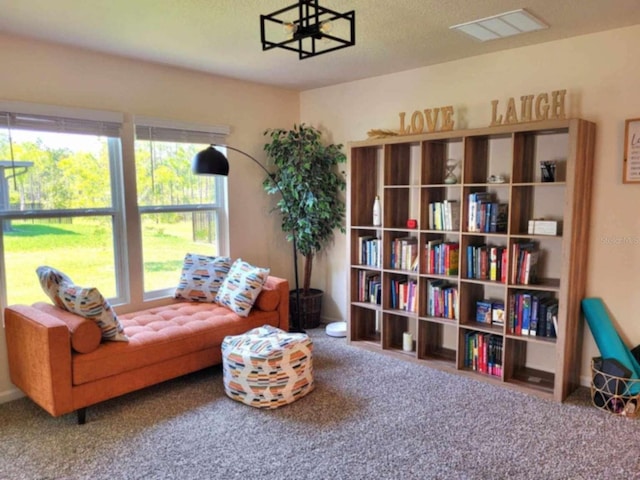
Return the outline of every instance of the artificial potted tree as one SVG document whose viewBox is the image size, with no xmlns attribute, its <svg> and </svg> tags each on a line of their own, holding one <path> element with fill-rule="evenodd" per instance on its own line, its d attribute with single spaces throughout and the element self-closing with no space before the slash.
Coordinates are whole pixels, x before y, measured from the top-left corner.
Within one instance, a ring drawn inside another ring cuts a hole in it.
<svg viewBox="0 0 640 480">
<path fill-rule="evenodd" d="M 313 328 L 319 326 L 323 291 L 310 286 L 314 258 L 332 239 L 334 230 L 339 229 L 344 234 L 345 204 L 340 192 L 344 191 L 346 184 L 343 172 L 339 170 L 338 164 L 347 161 L 341 144 L 324 144 L 321 139 L 322 135 L 318 129 L 304 124 L 294 125 L 292 130 L 278 129 L 269 129 L 264 132 L 271 140 L 263 146 L 269 160 L 275 167 L 272 174 L 264 180 L 263 186 L 269 194 L 282 194 L 276 206 L 282 216 L 282 229 L 287 235 L 287 239 L 292 242 L 295 236 L 297 250 L 304 258 L 302 281 L 300 288 L 300 320 L 303 328 Z M 292 316 L 297 313 L 296 294 L 294 289 L 290 298 Z"/>
</svg>

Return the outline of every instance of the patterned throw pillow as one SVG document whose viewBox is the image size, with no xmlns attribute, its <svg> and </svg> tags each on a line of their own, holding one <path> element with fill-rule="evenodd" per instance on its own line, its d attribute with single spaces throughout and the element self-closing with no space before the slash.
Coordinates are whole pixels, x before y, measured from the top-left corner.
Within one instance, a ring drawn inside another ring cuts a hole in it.
<svg viewBox="0 0 640 480">
<path fill-rule="evenodd" d="M 221 286 L 216 297 L 216 302 L 229 308 L 240 316 L 244 317 L 248 316 L 253 305 L 256 299 L 260 293 L 270 273 L 270 269 L 256 267 L 238 258 L 233 264 L 227 276 Z"/>
<path fill-rule="evenodd" d="M 108 341 L 128 341 L 128 337 L 124 333 L 124 329 L 109 303 L 95 287 L 86 288 L 75 285 L 67 275 L 51 267 L 43 266 L 36 270 L 42 287 L 55 305 L 63 309 L 94 321 L 98 324 L 102 332 L 102 339 Z"/>
<path fill-rule="evenodd" d="M 46 266 L 39 266 L 36 270 L 41 286 L 44 291 L 56 306 L 65 309 L 65 308 L 58 296 L 59 289 L 62 283 L 73 283 L 71 279 L 64 273 L 52 267 Z"/>
<path fill-rule="evenodd" d="M 181 276 L 179 284 L 175 292 L 175 298 L 183 298 L 189 300 L 201 302 L 214 302 L 219 289 L 228 273 L 231 266 L 231 259 L 228 257 L 219 257 L 209 256 L 187 253 L 185 257 Z"/>
</svg>

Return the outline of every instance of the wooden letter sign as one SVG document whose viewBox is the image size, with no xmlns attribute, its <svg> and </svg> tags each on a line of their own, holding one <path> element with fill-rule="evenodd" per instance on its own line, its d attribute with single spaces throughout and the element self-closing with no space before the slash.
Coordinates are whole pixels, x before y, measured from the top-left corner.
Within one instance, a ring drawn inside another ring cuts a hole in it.
<svg viewBox="0 0 640 480">
<path fill-rule="evenodd" d="M 530 95 L 521 96 L 519 108 L 514 98 L 509 98 L 504 114 L 498 114 L 499 100 L 494 100 L 491 102 L 492 106 L 492 117 L 490 126 L 495 126 L 505 124 L 514 124 L 553 119 L 565 119 L 565 104 L 566 90 L 557 90 L 550 93 L 543 93 L 536 95 L 538 96 Z"/>
<path fill-rule="evenodd" d="M 405 126 L 405 120 L 406 112 L 399 113 L 400 119 L 400 124 L 399 135 L 419 134 L 424 132 L 429 133 L 439 131 L 448 131 L 453 130 L 454 122 L 453 118 L 454 112 L 453 106 L 446 106 L 430 109 L 426 109 L 422 111 L 417 110 L 412 113 L 410 124 Z"/>
</svg>

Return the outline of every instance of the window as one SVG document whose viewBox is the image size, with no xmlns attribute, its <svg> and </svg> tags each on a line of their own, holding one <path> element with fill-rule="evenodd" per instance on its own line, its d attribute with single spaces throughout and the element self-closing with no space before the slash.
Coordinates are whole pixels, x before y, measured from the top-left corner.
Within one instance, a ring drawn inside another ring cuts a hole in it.
<svg viewBox="0 0 640 480">
<path fill-rule="evenodd" d="M 35 271 L 38 266 L 45 264 L 53 266 L 65 272 L 77 283 L 99 285 L 104 295 L 118 300 L 123 298 L 116 267 L 123 246 L 113 239 L 122 238 L 123 226 L 121 184 L 121 116 L 116 114 L 100 114 L 74 110 L 75 117 L 55 116 L 29 113 L 29 108 L 18 111 L 1 110 L 5 105 L 0 104 L 0 221 L 1 225 L 0 264 L 4 273 L 2 294 L 7 303 L 32 303 L 46 298 L 39 285 Z"/>
<path fill-rule="evenodd" d="M 115 305 L 128 303 L 138 305 L 149 299 L 170 295 L 176 287 L 185 253 L 192 252 L 214 255 L 227 253 L 226 179 L 195 176 L 190 171 L 192 156 L 212 143 L 225 143 L 226 127 L 206 127 L 138 119 L 138 125 L 123 121 L 123 114 L 0 101 L 0 312 L 6 304 L 25 303 L 47 300 L 34 272 L 39 265 L 49 265 L 66 272 L 76 284 L 97 287 Z"/>
<path fill-rule="evenodd" d="M 150 119 L 137 119 L 135 148 L 137 199 L 141 227 L 144 288 L 146 298 L 162 295 L 175 288 L 184 255 L 189 252 L 211 255 L 227 254 L 226 237 L 226 179 L 217 177 L 197 176 L 191 173 L 191 161 L 194 155 L 212 143 L 223 143 L 225 132 L 217 127 L 209 131 L 196 130 L 191 126 L 178 126 Z"/>
</svg>

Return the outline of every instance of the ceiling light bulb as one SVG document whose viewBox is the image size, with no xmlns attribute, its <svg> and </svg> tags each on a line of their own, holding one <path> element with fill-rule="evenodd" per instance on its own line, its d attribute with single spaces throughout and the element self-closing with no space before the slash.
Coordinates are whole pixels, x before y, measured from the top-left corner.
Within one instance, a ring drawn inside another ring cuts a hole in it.
<svg viewBox="0 0 640 480">
<path fill-rule="evenodd" d="M 283 28 L 284 32 L 287 36 L 288 37 L 293 37 L 293 36 L 296 32 L 298 28 L 297 24 L 295 24 L 291 22 L 287 22 L 283 24 Z"/>
<path fill-rule="evenodd" d="M 332 22 L 330 21 L 325 21 L 320 24 L 320 32 L 323 34 L 327 34 L 331 32 L 333 27 Z"/>
</svg>

